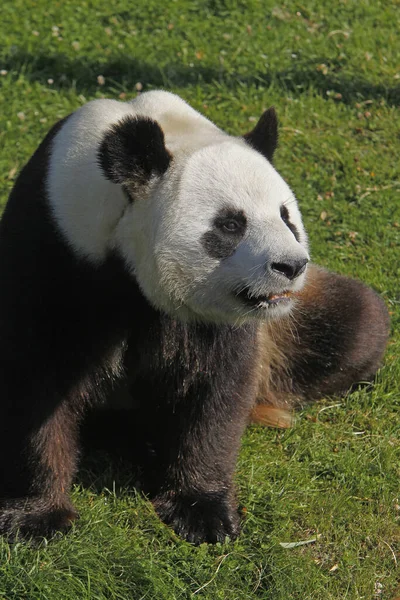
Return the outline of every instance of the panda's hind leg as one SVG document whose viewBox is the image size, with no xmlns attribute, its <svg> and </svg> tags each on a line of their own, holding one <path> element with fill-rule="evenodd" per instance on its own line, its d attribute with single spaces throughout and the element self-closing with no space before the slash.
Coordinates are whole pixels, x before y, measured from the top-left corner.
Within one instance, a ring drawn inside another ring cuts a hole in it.
<svg viewBox="0 0 400 600">
<path fill-rule="evenodd" d="M 368 381 L 372 379 L 380 365 L 387 342 L 389 330 L 389 315 L 383 300 L 369 287 L 356 280 L 333 273 L 312 265 L 308 269 L 306 285 L 298 297 L 297 303 L 289 318 L 263 325 L 260 332 L 262 352 L 260 371 L 259 402 L 252 414 L 252 420 L 271 425 L 290 426 L 290 411 L 294 407 L 324 396 L 346 393 L 355 383 Z"/>
</svg>

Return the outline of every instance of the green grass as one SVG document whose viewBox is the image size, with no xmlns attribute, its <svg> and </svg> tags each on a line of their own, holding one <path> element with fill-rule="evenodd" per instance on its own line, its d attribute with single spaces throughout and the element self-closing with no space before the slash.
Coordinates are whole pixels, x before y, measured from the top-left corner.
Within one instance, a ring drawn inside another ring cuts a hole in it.
<svg viewBox="0 0 400 600">
<path fill-rule="evenodd" d="M 53 122 L 94 97 L 133 98 L 139 82 L 144 90 L 163 86 L 176 92 L 233 134 L 245 133 L 267 105 L 276 105 L 282 127 L 276 164 L 298 196 L 310 238 L 314 261 L 367 282 L 382 294 L 392 314 L 393 333 L 384 364 L 373 388 L 355 392 L 344 399 L 327 399 L 301 414 L 295 429 L 285 432 L 252 427 L 246 432 L 237 471 L 239 498 L 245 513 L 242 536 L 235 543 L 195 548 L 182 541 L 159 522 L 150 504 L 134 491 L 134 483 L 123 465 L 112 468 L 104 456 L 82 473 L 72 496 L 82 515 L 71 534 L 37 548 L 0 541 L 0 597 L 7 600 L 66 599 L 215 599 L 315 600 L 392 599 L 399 595 L 400 525 L 399 329 L 400 313 L 400 183 L 399 179 L 400 75 L 398 36 L 399 3 L 395 0 L 311 0 L 279 2 L 268 0 L 83 1 L 3 0 L 1 12 L 0 61 L 0 198 L 3 206 L 17 174 Z M 314 539 L 315 543 L 287 549 L 279 543 Z"/>
</svg>

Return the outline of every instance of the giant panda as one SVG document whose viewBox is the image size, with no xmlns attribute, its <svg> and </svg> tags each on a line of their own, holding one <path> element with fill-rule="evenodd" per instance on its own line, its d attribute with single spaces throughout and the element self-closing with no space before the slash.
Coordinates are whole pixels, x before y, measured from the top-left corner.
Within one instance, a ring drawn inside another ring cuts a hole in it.
<svg viewBox="0 0 400 600">
<path fill-rule="evenodd" d="M 379 365 L 387 337 L 387 311 L 376 293 L 361 284 L 310 265 L 307 238 L 295 196 L 271 164 L 278 139 L 275 109 L 268 109 L 251 132 L 241 138 L 228 135 L 177 96 L 164 91 L 150 91 L 127 103 L 107 99 L 91 101 L 55 125 L 20 173 L 4 211 L 0 225 L 0 534 L 41 538 L 69 528 L 77 515 L 69 496 L 79 457 L 79 428 L 86 411 L 111 397 L 113 387 L 126 380 L 140 407 L 135 413 L 137 429 L 151 432 L 156 445 L 148 483 L 149 494 L 161 519 L 187 540 L 194 543 L 221 541 L 238 535 L 239 520 L 232 479 L 241 436 L 250 419 L 268 422 L 274 410 L 284 413 L 296 400 L 344 390 L 353 382 L 373 375 Z"/>
</svg>

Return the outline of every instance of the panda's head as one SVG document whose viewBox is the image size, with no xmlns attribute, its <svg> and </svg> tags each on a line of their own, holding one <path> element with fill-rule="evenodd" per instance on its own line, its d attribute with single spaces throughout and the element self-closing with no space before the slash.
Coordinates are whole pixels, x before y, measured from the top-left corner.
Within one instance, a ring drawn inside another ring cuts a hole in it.
<svg viewBox="0 0 400 600">
<path fill-rule="evenodd" d="M 285 314 L 290 310 L 296 293 L 303 285 L 308 260 L 307 239 L 294 195 L 271 163 L 277 140 L 277 124 L 275 112 L 271 109 L 265 112 L 254 129 L 242 139 L 229 136 L 178 98 L 165 92 L 151 92 L 142 95 L 134 102 L 124 104 L 106 100 L 92 102 L 72 116 L 55 142 L 49 178 L 50 198 L 57 221 L 75 250 L 95 262 L 101 262 L 111 250 L 118 252 L 137 281 L 144 295 L 153 306 L 179 318 L 213 322 L 240 323 L 252 318 L 264 319 Z M 68 192 L 60 189 L 68 177 Z"/>
</svg>

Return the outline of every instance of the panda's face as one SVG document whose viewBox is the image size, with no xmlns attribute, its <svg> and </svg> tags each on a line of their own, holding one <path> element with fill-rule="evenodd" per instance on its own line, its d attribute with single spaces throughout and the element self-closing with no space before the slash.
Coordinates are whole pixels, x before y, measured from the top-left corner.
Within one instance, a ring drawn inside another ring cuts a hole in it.
<svg viewBox="0 0 400 600">
<path fill-rule="evenodd" d="M 296 201 L 291 190 L 268 161 L 242 140 L 225 137 L 221 142 L 202 148 L 188 156 L 175 156 L 165 174 L 154 182 L 145 198 L 135 200 L 120 223 L 120 249 L 129 263 L 145 295 L 154 306 L 182 318 L 219 322 L 239 323 L 252 318 L 266 318 L 283 315 L 289 311 L 293 303 L 294 293 L 303 286 L 308 257 L 307 240 Z"/>
<path fill-rule="evenodd" d="M 212 322 L 238 323 L 253 318 L 267 318 L 288 313 L 296 293 L 303 285 L 308 257 L 306 236 L 293 193 L 272 166 L 271 161 L 277 142 L 277 118 L 273 109 L 266 110 L 254 129 L 242 139 L 229 136 L 174 95 L 160 90 L 140 95 L 132 104 L 100 99 L 88 103 L 67 119 L 53 143 L 47 185 L 49 199 L 54 217 L 69 244 L 78 255 L 98 265 L 113 251 L 121 255 L 149 302 L 157 308 L 183 319 L 194 319 Z"/>
</svg>

